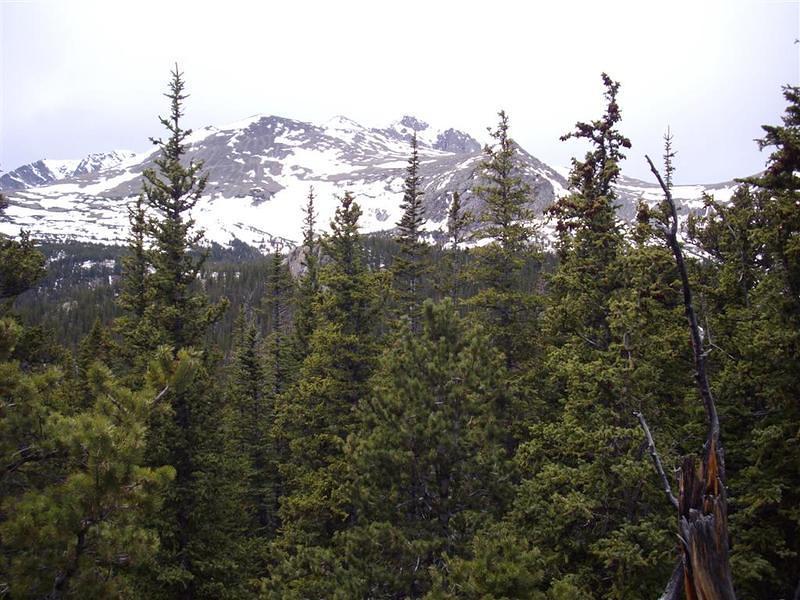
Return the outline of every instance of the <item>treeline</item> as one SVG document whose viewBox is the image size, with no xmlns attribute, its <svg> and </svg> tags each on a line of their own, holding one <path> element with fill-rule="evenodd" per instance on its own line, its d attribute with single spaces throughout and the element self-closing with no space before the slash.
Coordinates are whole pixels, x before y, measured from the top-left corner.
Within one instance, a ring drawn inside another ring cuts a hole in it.
<svg viewBox="0 0 800 600">
<path fill-rule="evenodd" d="M 360 209 L 352 193 L 344 193 L 327 232 L 319 236 L 312 189 L 308 194 L 300 251 L 209 270 L 210 261 L 189 213 L 206 186 L 201 164 L 185 161 L 184 81 L 173 72 L 157 169 L 146 171 L 142 195 L 129 209 L 130 237 L 117 273 L 114 314 L 100 312 L 75 350 L 55 346 L 41 327 L 22 322 L 12 303 L 44 274 L 44 257 L 27 236 L 0 242 L 0 598 L 530 598 L 734 598 L 799 598 L 800 580 L 800 88 L 785 87 L 788 109 L 781 126 L 766 126 L 761 146 L 773 149 L 764 174 L 743 181 L 729 204 L 706 198 L 707 211 L 686 221 L 694 258 L 685 255 L 671 198 L 673 152 L 667 139 L 660 207 L 640 206 L 636 222 L 626 226 L 616 218 L 614 185 L 630 142 L 619 129 L 618 84 L 604 75 L 606 112 L 565 135 L 589 144 L 584 158 L 572 160 L 571 193 L 548 209 L 556 234 L 553 256 L 540 249 L 506 114 L 501 112 L 481 169 L 482 214 L 468 214 L 453 194 L 444 246 L 427 245 L 416 139 L 412 141 L 397 232 L 392 240 L 358 235 Z"/>
</svg>

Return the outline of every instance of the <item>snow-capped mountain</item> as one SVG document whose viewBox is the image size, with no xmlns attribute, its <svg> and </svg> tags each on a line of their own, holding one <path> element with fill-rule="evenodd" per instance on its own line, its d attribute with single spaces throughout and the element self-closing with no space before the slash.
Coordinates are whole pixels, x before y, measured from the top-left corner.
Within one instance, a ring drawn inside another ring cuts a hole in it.
<svg viewBox="0 0 800 600">
<path fill-rule="evenodd" d="M 66 160 L 44 159 L 19 167 L 10 172 L 0 175 L 0 189 L 6 192 L 40 186 L 74 177 L 93 174 L 99 171 L 117 166 L 134 157 L 136 153 L 126 150 L 117 150 L 112 152 L 94 153 L 82 159 L 76 160 Z"/>
<path fill-rule="evenodd" d="M 210 240 L 224 245 L 235 239 L 266 250 L 276 239 L 291 242 L 300 238 L 301 209 L 313 185 L 321 230 L 326 227 L 337 205 L 337 198 L 347 190 L 353 191 L 363 211 L 362 230 L 368 232 L 392 229 L 400 216 L 400 204 L 412 133 L 417 132 L 428 229 L 434 236 L 445 228 L 447 210 L 454 191 L 461 192 L 465 207 L 478 215 L 480 201 L 469 192 L 477 181 L 483 156 L 480 143 L 468 134 L 452 129 L 436 129 L 408 115 L 384 128 L 368 128 L 341 115 L 318 125 L 275 116 L 258 115 L 227 125 L 196 130 L 188 139 L 187 159 L 202 160 L 209 182 L 192 215 Z M 92 155 L 80 161 L 38 161 L 0 176 L 0 189 L 11 203 L 0 223 L 0 232 L 14 235 L 23 227 L 39 239 L 124 243 L 128 229 L 126 205 L 141 192 L 142 171 L 154 167 L 157 149 L 143 154 L 120 152 Z M 522 175 L 533 191 L 532 207 L 538 215 L 558 197 L 567 193 L 565 177 L 521 148 Z M 624 177 L 619 187 L 622 218 L 631 218 L 637 197 L 656 202 L 661 198 L 657 186 Z M 695 207 L 707 186 L 676 187 L 675 197 Z"/>
</svg>

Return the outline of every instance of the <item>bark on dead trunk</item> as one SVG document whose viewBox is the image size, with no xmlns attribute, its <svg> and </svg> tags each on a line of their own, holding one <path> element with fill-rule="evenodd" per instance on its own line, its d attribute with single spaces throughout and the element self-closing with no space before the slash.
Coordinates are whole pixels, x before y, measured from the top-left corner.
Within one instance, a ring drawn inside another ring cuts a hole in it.
<svg viewBox="0 0 800 600">
<path fill-rule="evenodd" d="M 673 254 L 682 286 L 684 307 L 692 343 L 696 383 L 706 411 L 708 426 L 702 461 L 698 466 L 693 458 L 684 459 L 679 478 L 678 513 L 686 600 L 735 600 L 729 557 L 724 453 L 720 436 L 720 424 L 714 398 L 709 383 L 702 337 L 693 303 L 691 287 L 681 245 L 678 239 L 678 224 L 677 211 L 671 192 L 671 185 L 666 184 L 650 159 L 645 156 L 663 191 L 668 210 L 667 224 L 662 229 L 668 246 Z M 671 176 L 671 137 L 666 137 L 667 175 Z"/>
</svg>

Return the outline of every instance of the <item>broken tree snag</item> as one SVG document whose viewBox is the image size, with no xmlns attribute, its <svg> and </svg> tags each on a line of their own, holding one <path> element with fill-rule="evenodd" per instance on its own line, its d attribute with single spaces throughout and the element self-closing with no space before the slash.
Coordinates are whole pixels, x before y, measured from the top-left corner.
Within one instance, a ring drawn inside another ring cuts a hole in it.
<svg viewBox="0 0 800 600">
<path fill-rule="evenodd" d="M 667 184 L 649 157 L 645 157 L 664 194 L 667 218 L 666 226 L 661 227 L 667 245 L 673 254 L 682 286 L 684 309 L 691 337 L 696 384 L 704 405 L 708 426 L 702 459 L 699 463 L 693 458 L 684 459 L 679 475 L 678 524 L 682 555 L 684 591 L 687 600 L 735 600 L 730 566 L 725 483 L 724 455 L 720 434 L 720 424 L 715 402 L 708 380 L 705 351 L 694 305 L 685 261 L 678 235 L 677 210 L 671 192 L 671 137 L 666 137 Z"/>
<path fill-rule="evenodd" d="M 698 465 L 693 458 L 685 458 L 680 473 L 679 512 L 679 532 L 683 553 L 685 591 L 688 599 L 709 600 L 735 600 L 728 554 L 727 506 L 725 489 L 720 480 L 713 454 L 706 471 L 702 462 Z"/>
<path fill-rule="evenodd" d="M 683 596 L 683 589 L 684 571 L 682 562 L 678 562 L 678 563 L 673 571 L 672 575 L 666 586 L 664 591 L 658 600 L 682 600 Z"/>
</svg>

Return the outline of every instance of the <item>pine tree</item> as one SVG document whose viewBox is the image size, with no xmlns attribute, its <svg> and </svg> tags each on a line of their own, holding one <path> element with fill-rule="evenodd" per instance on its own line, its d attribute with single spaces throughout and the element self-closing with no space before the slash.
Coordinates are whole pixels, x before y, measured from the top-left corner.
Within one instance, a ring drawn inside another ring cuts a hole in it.
<svg viewBox="0 0 800 600">
<path fill-rule="evenodd" d="M 497 129 L 489 132 L 496 143 L 485 148 L 485 157 L 480 173 L 481 183 L 473 189 L 473 193 L 484 201 L 485 206 L 480 217 L 482 225 L 481 235 L 493 241 L 477 252 L 476 272 L 472 275 L 481 288 L 470 303 L 481 311 L 488 330 L 494 342 L 506 356 L 507 366 L 511 369 L 517 368 L 529 353 L 535 327 L 535 306 L 530 291 L 521 289 L 521 271 L 526 261 L 533 253 L 532 243 L 535 230 L 532 224 L 533 214 L 528 206 L 532 199 L 529 186 L 521 179 L 515 141 L 510 138 L 508 116 L 501 110 Z"/>
<path fill-rule="evenodd" d="M 263 342 L 254 323 L 240 314 L 236 326 L 237 332 L 232 360 L 227 373 L 226 431 L 235 456 L 239 458 L 242 481 L 242 491 L 239 520 L 242 526 L 241 537 L 238 543 L 242 551 L 237 557 L 235 566 L 241 578 L 254 583 L 265 570 L 269 559 L 267 550 L 277 534 L 280 523 L 278 517 L 278 500 L 281 490 L 281 480 L 278 473 L 279 454 L 273 430 L 276 400 L 273 379 L 265 360 Z"/>
<path fill-rule="evenodd" d="M 769 194 L 769 199 L 763 206 L 768 225 L 765 231 L 767 247 L 774 259 L 774 266 L 781 269 L 786 288 L 787 309 L 796 319 L 800 319 L 800 131 L 800 86 L 785 86 L 783 94 L 788 104 L 782 126 L 763 125 L 765 136 L 757 141 L 760 149 L 771 147 L 775 148 L 769 159 L 766 170 L 762 175 L 744 180 Z"/>
<path fill-rule="evenodd" d="M 154 339 L 158 337 L 154 324 L 144 317 L 151 301 L 152 291 L 149 284 L 149 271 L 150 265 L 147 247 L 147 221 L 143 195 L 140 194 L 134 203 L 127 208 L 129 221 L 128 252 L 122 260 L 122 274 L 117 304 L 124 313 L 115 321 L 115 327 L 122 336 L 124 343 L 120 345 L 120 353 L 127 370 L 140 373 L 146 363 L 147 351 L 153 349 Z"/>
<path fill-rule="evenodd" d="M 533 239 L 535 229 L 529 204 L 532 200 L 529 186 L 522 180 L 517 146 L 509 135 L 508 116 L 501 110 L 497 128 L 490 132 L 495 144 L 484 149 L 485 159 L 480 168 L 480 183 L 472 192 L 484 202 L 480 234 L 490 239 L 489 243 L 472 251 L 474 259 L 471 279 L 479 291 L 467 302 L 476 312 L 492 341 L 505 357 L 511 391 L 507 405 L 496 415 L 505 433 L 505 447 L 510 454 L 526 435 L 527 422 L 532 418 L 534 395 L 531 391 L 537 369 L 535 365 L 538 330 L 538 301 L 533 289 L 524 285 L 522 275 L 524 267 L 537 259 Z"/>
<path fill-rule="evenodd" d="M 148 270 L 148 259 L 146 247 L 146 234 L 147 222 L 143 198 L 140 194 L 133 205 L 127 207 L 129 222 L 128 253 L 123 259 L 122 263 L 123 267 L 118 305 L 130 315 L 131 320 L 135 323 L 143 318 L 148 304 L 147 274 Z"/>
<path fill-rule="evenodd" d="M 315 211 L 313 187 L 310 187 L 306 207 L 304 208 L 303 229 L 302 259 L 301 263 L 303 270 L 297 289 L 297 296 L 294 323 L 295 362 L 299 365 L 309 353 L 311 337 L 317 325 L 316 320 L 315 307 L 320 290 L 319 281 L 319 264 L 318 253 L 319 247 L 315 230 L 317 216 Z"/>
<path fill-rule="evenodd" d="M 7 578 L 7 588 L 14 597 L 119 597 L 130 593 L 130 565 L 150 561 L 156 546 L 155 535 L 142 526 L 144 516 L 158 504 L 159 493 L 173 476 L 171 467 L 145 467 L 143 438 L 147 419 L 154 406 L 151 389 L 135 393 L 118 385 L 105 367 L 96 363 L 88 373 L 95 401 L 89 410 L 74 412 L 60 404 L 59 390 L 64 384 L 58 373 L 53 371 L 31 375 L 4 368 L 5 379 L 0 385 L 17 401 L 8 424 L 15 427 L 17 440 L 37 430 L 36 438 L 27 438 L 26 454 L 6 454 L 6 435 L 2 444 L 3 456 L 23 456 L 29 463 L 6 472 L 15 485 L 10 488 L 19 490 L 20 474 L 28 481 L 22 492 L 3 498 L 3 520 L 0 527 L 6 561 L 2 570 Z M 28 410 L 37 417 L 26 424 L 23 415 Z M 18 381 L 9 388 L 8 375 L 14 376 Z"/>
<path fill-rule="evenodd" d="M 419 327 L 419 319 L 422 301 L 422 280 L 428 269 L 428 246 L 422 239 L 423 229 L 426 222 L 423 200 L 424 193 L 420 188 L 418 143 L 415 130 L 411 140 L 411 153 L 406 170 L 403 198 L 400 207 L 404 212 L 397 226 L 396 240 L 400 249 L 392 267 L 394 286 L 398 296 L 399 314 L 408 317 L 413 331 L 417 331 Z"/>
<path fill-rule="evenodd" d="M 348 191 L 342 198 L 331 225 L 331 232 L 322 240 L 322 248 L 327 260 L 320 273 L 320 294 L 318 324 L 311 338 L 310 352 L 302 364 L 295 384 L 281 398 L 275 430 L 279 446 L 285 450 L 280 467 L 285 483 L 285 492 L 281 500 L 282 535 L 276 548 L 279 565 L 273 572 L 269 585 L 276 597 L 326 597 L 332 595 L 332 582 L 327 575 L 335 558 L 331 545 L 333 534 L 344 526 L 347 513 L 347 499 L 342 489 L 346 468 L 343 443 L 354 427 L 354 408 L 367 392 L 367 384 L 375 363 L 376 297 L 376 278 L 366 270 L 358 227 L 361 210 Z"/>
<path fill-rule="evenodd" d="M 91 401 L 90 386 L 88 375 L 90 369 L 94 362 L 99 361 L 107 365 L 111 363 L 111 359 L 114 346 L 111 338 L 99 319 L 95 320 L 89 333 L 79 344 L 76 360 L 78 384 L 80 397 L 77 399 L 79 406 L 88 406 Z"/>
<path fill-rule="evenodd" d="M 674 377 L 686 359 L 685 333 L 667 319 L 678 310 L 674 296 L 675 274 L 666 252 L 653 252 L 644 240 L 629 248 L 615 222 L 614 189 L 622 149 L 631 145 L 617 129 L 620 113 L 616 101 L 618 85 L 604 74 L 607 105 L 605 116 L 589 124 L 579 122 L 572 137 L 586 138 L 593 144 L 583 161 L 573 160 L 571 196 L 559 200 L 552 210 L 558 221 L 560 265 L 551 279 L 545 317 L 548 344 L 543 371 L 549 378 L 542 390 L 546 403 L 515 459 L 523 476 L 511 520 L 543 554 L 547 586 L 542 590 L 568 597 L 653 597 L 667 579 L 675 561 L 668 509 L 646 463 L 640 460 L 641 436 L 631 411 L 674 413 L 682 408 L 682 400 L 687 391 L 687 379 Z M 668 449 L 675 437 L 662 430 L 659 437 Z M 652 265 L 663 265 L 664 272 L 653 270 Z"/>
<path fill-rule="evenodd" d="M 0 317 L 10 309 L 15 298 L 35 284 L 44 274 L 44 256 L 36 248 L 28 233 L 22 230 L 18 241 L 0 234 Z"/>
<path fill-rule="evenodd" d="M 469 238 L 468 229 L 474 220 L 472 213 L 466 210 L 462 205 L 460 192 L 454 191 L 448 211 L 447 226 L 447 243 L 449 247 L 445 249 L 444 267 L 441 272 L 439 287 L 442 294 L 455 302 L 459 300 L 466 258 L 466 251 L 462 246 Z"/>
<path fill-rule="evenodd" d="M 630 141 L 616 129 L 622 115 L 616 100 L 620 85 L 603 72 L 607 108 L 602 118 L 589 123 L 581 122 L 576 124 L 575 131 L 562 136 L 562 140 L 584 139 L 593 144 L 582 162 L 573 158 L 569 181 L 573 193 L 557 201 L 550 210 L 550 215 L 555 218 L 558 237 L 558 251 L 562 266 L 551 282 L 554 295 L 550 317 L 561 321 L 554 327 L 574 332 L 602 348 L 608 346 L 607 329 L 604 324 L 606 311 L 603 302 L 620 285 L 614 262 L 623 239 L 616 218 L 616 194 L 613 187 L 620 173 L 619 163 L 624 159 L 623 149 L 631 147 Z"/>
<path fill-rule="evenodd" d="M 235 421 L 233 432 L 243 455 L 248 459 L 249 467 L 248 504 L 254 508 L 250 530 L 262 537 L 273 533 L 277 528 L 277 508 L 276 457 L 272 435 L 275 405 L 274 385 L 270 380 L 275 376 L 268 372 L 256 327 L 251 323 L 244 325 L 236 347 L 230 377 L 232 415 Z"/>
<path fill-rule="evenodd" d="M 467 228 L 473 223 L 473 215 L 462 206 L 460 193 L 455 190 L 448 212 L 447 227 L 448 241 L 451 246 L 451 249 L 455 250 L 468 240 Z"/>
<path fill-rule="evenodd" d="M 293 361 L 294 355 L 292 351 L 290 330 L 291 320 L 291 305 L 294 295 L 294 282 L 282 255 L 276 245 L 272 254 L 270 268 L 264 300 L 264 308 L 266 315 L 266 324 L 268 333 L 265 346 L 273 387 L 270 392 L 273 399 L 284 392 L 296 372 L 296 365 Z"/>
<path fill-rule="evenodd" d="M 347 563 L 342 584 L 350 597 L 390 598 L 421 597 L 430 588 L 433 572 L 444 569 L 445 557 L 463 556 L 475 529 L 499 515 L 509 492 L 501 461 L 503 456 L 494 415 L 504 393 L 503 357 L 494 349 L 486 336 L 475 330 L 467 330 L 449 301 L 437 306 L 428 300 L 423 307 L 423 327 L 418 335 L 408 329 L 399 341 L 384 352 L 369 401 L 361 401 L 356 410 L 358 425 L 348 443 L 348 459 L 356 524 L 336 538 Z"/>
<path fill-rule="evenodd" d="M 194 222 L 189 213 L 199 200 L 207 177 L 200 175 L 201 164 L 191 161 L 184 167 L 186 137 L 192 132 L 181 128 L 185 95 L 182 74 L 175 68 L 169 85 L 170 115 L 159 119 L 170 134 L 166 140 L 152 139 L 162 152 L 155 162 L 159 171 L 145 170 L 143 195 L 153 214 L 147 221 L 145 230 L 153 245 L 148 253 L 152 271 L 147 280 L 150 292 L 144 319 L 153 335 L 151 346 L 157 344 L 173 358 L 184 352 L 199 358 L 190 378 L 178 389 L 170 387 L 165 398 L 172 413 L 152 421 L 148 445 L 150 464 L 168 464 L 175 468 L 175 480 L 166 492 L 163 508 L 154 524 L 158 529 L 160 544 L 158 561 L 142 580 L 143 592 L 151 597 L 178 597 L 188 599 L 205 596 L 235 595 L 241 592 L 245 574 L 236 569 L 237 556 L 241 553 L 242 523 L 239 512 L 243 493 L 243 463 L 225 427 L 225 405 L 216 400 L 226 396 L 212 381 L 214 366 L 211 355 L 201 351 L 202 339 L 227 306 L 226 300 L 211 306 L 207 295 L 195 287 L 207 254 L 194 253 L 204 234 L 194 229 Z"/>
<path fill-rule="evenodd" d="M 186 153 L 185 141 L 192 131 L 182 129 L 183 103 L 186 98 L 183 77 L 176 65 L 166 96 L 170 101 L 169 117 L 159 117 L 160 121 L 170 134 L 166 140 L 151 138 L 152 142 L 160 148 L 160 156 L 155 161 L 159 171 L 145 169 L 143 192 L 146 203 L 155 213 L 146 223 L 145 232 L 154 242 L 148 256 L 154 270 L 149 282 L 153 290 L 148 315 L 159 334 L 159 341 L 170 345 L 176 350 L 197 344 L 209 326 L 219 318 L 227 305 L 225 301 L 211 307 L 205 294 L 193 291 L 193 287 L 207 256 L 203 254 L 196 258 L 193 253 L 203 238 L 203 232 L 194 230 L 194 221 L 188 213 L 199 201 L 205 188 L 208 175 L 201 175 L 202 163 L 190 160 L 187 167 L 182 163 Z"/>
<path fill-rule="evenodd" d="M 121 386 L 101 360 L 106 343 L 99 327 L 81 348 L 81 396 L 76 403 L 69 380 L 61 366 L 21 361 L 15 357 L 26 330 L 6 313 L 0 317 L 0 487 L 0 590 L 12 597 L 124 597 L 131 592 L 131 566 L 149 561 L 157 546 L 154 534 L 143 525 L 145 518 L 158 504 L 159 496 L 172 474 L 171 467 L 145 467 L 144 439 L 149 415 L 162 408 L 163 393 L 156 394 L 150 386 L 137 392 Z M 32 247 L 26 236 L 22 242 L 4 241 L 3 264 L 12 277 L 6 279 L 6 271 L 0 271 L 0 289 L 17 295 L 34 282 L 34 274 L 42 272 L 43 256 Z"/>
</svg>

